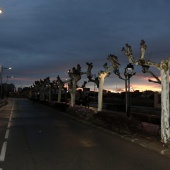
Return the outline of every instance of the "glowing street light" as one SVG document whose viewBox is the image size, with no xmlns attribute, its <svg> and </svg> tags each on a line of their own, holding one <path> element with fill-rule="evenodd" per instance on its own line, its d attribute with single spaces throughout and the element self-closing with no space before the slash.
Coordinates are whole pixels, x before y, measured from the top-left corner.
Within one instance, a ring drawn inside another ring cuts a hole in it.
<svg viewBox="0 0 170 170">
<path fill-rule="evenodd" d="M 1 8 L 0 10 L 0 14 L 3 13 Z"/>
</svg>

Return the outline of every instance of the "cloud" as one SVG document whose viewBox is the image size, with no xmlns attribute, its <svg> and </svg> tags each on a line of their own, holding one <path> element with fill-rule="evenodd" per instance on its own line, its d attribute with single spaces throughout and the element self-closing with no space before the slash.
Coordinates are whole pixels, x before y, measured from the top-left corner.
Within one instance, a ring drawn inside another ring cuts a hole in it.
<svg viewBox="0 0 170 170">
<path fill-rule="evenodd" d="M 149 1 L 145 2 L 132 0 L 127 1 L 123 0 L 118 1 L 108 0 L 52 0 L 48 1 L 44 0 L 34 0 L 24 1 L 20 0 L 14 1 L 7 1 L 3 0 L 0 5 L 2 6 L 4 12 L 0 17 L 1 24 L 0 35 L 0 53 L 1 59 L 0 64 L 4 66 L 9 66 L 13 67 L 13 71 L 14 77 L 25 77 L 30 78 L 30 84 L 32 77 L 37 79 L 48 76 L 53 77 L 60 74 L 64 79 L 65 75 L 65 71 L 73 67 L 77 64 L 81 65 L 83 69 L 86 69 L 86 62 L 93 62 L 94 67 L 93 71 L 96 75 L 103 65 L 107 60 L 107 56 L 111 53 L 117 55 L 121 66 L 120 71 L 122 75 L 128 62 L 128 60 L 120 50 L 127 42 L 132 46 L 134 55 L 136 59 L 139 57 L 140 41 L 143 38 L 146 42 L 148 47 L 146 53 L 146 57 L 153 61 L 158 62 L 169 56 L 169 49 L 170 33 L 169 29 L 170 25 L 169 18 L 170 10 L 169 12 L 170 2 L 166 0 L 155 0 L 154 3 Z M 134 67 L 137 74 L 142 75 L 141 67 Z M 112 82 L 110 79 L 106 85 L 109 86 Z M 18 85 L 25 81 L 17 81 Z M 155 70 L 156 74 L 159 75 L 159 71 Z"/>
</svg>

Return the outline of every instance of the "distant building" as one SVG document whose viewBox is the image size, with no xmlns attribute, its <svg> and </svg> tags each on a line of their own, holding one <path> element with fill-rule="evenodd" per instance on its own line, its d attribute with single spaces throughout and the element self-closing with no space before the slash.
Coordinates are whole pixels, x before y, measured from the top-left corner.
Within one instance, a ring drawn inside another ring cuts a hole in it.
<svg viewBox="0 0 170 170">
<path fill-rule="evenodd" d="M 90 92 L 90 88 L 83 88 L 83 92 L 85 93 L 89 93 Z"/>
<path fill-rule="evenodd" d="M 154 92 L 150 90 L 147 90 L 143 92 L 141 96 L 143 98 L 149 98 L 152 94 L 153 96 Z"/>
</svg>

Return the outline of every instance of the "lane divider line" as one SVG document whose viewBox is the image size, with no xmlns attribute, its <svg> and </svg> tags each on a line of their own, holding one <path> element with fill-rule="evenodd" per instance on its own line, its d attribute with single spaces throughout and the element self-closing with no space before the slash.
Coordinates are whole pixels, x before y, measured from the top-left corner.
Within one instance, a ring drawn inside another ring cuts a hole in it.
<svg viewBox="0 0 170 170">
<path fill-rule="evenodd" d="M 9 120 L 10 122 L 12 119 L 12 115 L 11 113 Z"/>
<path fill-rule="evenodd" d="M 5 156 L 7 147 L 7 142 L 5 141 L 2 146 L 2 147 L 0 155 L 0 162 L 4 161 L 5 160 Z M 7 128 L 5 135 L 5 139 L 8 139 L 9 135 L 9 131 L 11 124 L 12 116 L 13 112 L 13 108 L 12 106 L 11 113 L 9 119 L 8 125 Z M 1 167 L 0 170 L 3 170 Z"/>
<path fill-rule="evenodd" d="M 13 108 L 12 106 L 11 113 L 13 112 Z"/>
<path fill-rule="evenodd" d="M 11 122 L 12 118 L 13 111 L 13 107 L 12 106 L 11 113 L 9 118 L 9 122 Z"/>
<path fill-rule="evenodd" d="M 5 156 L 7 147 L 7 141 L 5 141 L 2 146 L 1 152 L 0 155 L 0 162 L 4 161 L 5 160 Z M 9 119 L 9 120 L 7 128 L 5 135 L 5 139 L 8 139 L 9 135 L 9 129 L 11 125 L 12 115 L 13 111 L 13 107 L 12 106 L 11 113 Z M 2 168 L 0 168 L 0 170 L 2 170 Z"/>
<path fill-rule="evenodd" d="M 8 139 L 9 135 L 9 129 L 7 129 L 5 135 L 5 139 Z"/>
<path fill-rule="evenodd" d="M 1 150 L 0 159 L 1 162 L 5 160 L 6 149 L 7 147 L 7 142 L 4 142 Z"/>
</svg>

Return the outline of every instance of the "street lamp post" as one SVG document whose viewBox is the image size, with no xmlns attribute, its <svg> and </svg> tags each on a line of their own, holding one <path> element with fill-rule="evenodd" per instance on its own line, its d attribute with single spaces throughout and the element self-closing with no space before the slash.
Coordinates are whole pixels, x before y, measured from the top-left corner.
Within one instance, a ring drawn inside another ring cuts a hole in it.
<svg viewBox="0 0 170 170">
<path fill-rule="evenodd" d="M 127 65 L 125 69 L 124 74 L 125 78 L 123 78 L 120 74 L 119 69 L 116 69 L 114 72 L 119 78 L 125 81 L 125 91 L 126 97 L 125 95 L 126 112 L 128 117 L 130 117 L 130 78 L 134 75 L 135 75 L 134 71 L 133 73 L 134 67 L 131 63 Z"/>
<path fill-rule="evenodd" d="M 130 62 L 125 69 L 124 76 L 125 74 L 125 82 L 126 86 L 125 84 L 126 91 L 126 112 L 128 117 L 132 116 L 131 115 L 131 97 L 130 94 L 131 96 L 130 91 L 130 78 L 134 75 L 135 75 L 134 71 L 133 73 L 134 67 Z M 128 97 L 127 96 L 128 93 Z M 128 98 L 128 101 L 127 99 Z"/>
<path fill-rule="evenodd" d="M 13 78 L 13 76 L 7 76 L 6 79 L 6 98 L 8 95 L 8 85 L 7 82 L 8 84 L 8 79 L 11 78 Z"/>
<path fill-rule="evenodd" d="M 1 87 L 0 92 L 1 90 L 0 96 L 2 100 L 3 96 L 2 92 L 3 90 L 2 91 L 3 87 L 2 89 L 3 82 L 2 84 L 3 76 L 3 70 L 6 69 L 13 69 L 11 67 L 7 68 L 6 68 L 2 66 L 0 66 L 0 81 Z"/>
</svg>

